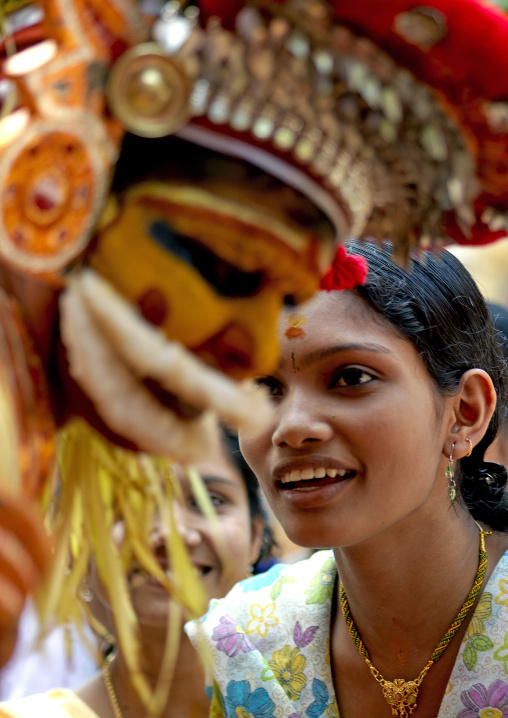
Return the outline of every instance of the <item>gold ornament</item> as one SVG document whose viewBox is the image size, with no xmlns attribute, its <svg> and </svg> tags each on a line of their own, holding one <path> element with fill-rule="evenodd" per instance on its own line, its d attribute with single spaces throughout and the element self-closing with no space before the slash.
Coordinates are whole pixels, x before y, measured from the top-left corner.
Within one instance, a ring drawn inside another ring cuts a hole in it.
<svg viewBox="0 0 508 718">
<path fill-rule="evenodd" d="M 191 82 L 180 63 L 176 60 L 167 56 L 156 43 L 147 42 L 138 45 L 126 51 L 114 66 L 108 81 L 108 98 L 111 110 L 126 129 L 140 136 L 155 138 L 170 135 L 187 123 L 190 117 L 189 101 L 192 87 Z"/>
<path fill-rule="evenodd" d="M 346 594 L 341 581 L 339 588 L 339 595 L 342 612 L 351 636 L 360 654 L 364 659 L 376 681 L 381 685 L 383 694 L 392 711 L 392 715 L 407 718 L 417 707 L 417 698 L 420 685 L 432 665 L 438 661 L 464 621 L 474 603 L 481 589 L 487 566 L 487 552 L 485 546 L 485 535 L 492 533 L 483 530 L 477 523 L 480 533 L 480 545 L 478 569 L 469 594 L 447 632 L 437 646 L 428 662 L 415 680 L 395 679 L 391 681 L 387 681 L 374 666 L 371 661 L 367 650 L 363 643 L 352 617 Z"/>
<path fill-rule="evenodd" d="M 114 661 L 115 655 L 113 654 L 106 658 L 102 668 L 102 674 L 103 680 L 111 707 L 114 714 L 115 718 L 123 718 L 123 714 L 120 707 L 117 694 L 114 687 L 111 676 L 111 665 Z"/>
</svg>

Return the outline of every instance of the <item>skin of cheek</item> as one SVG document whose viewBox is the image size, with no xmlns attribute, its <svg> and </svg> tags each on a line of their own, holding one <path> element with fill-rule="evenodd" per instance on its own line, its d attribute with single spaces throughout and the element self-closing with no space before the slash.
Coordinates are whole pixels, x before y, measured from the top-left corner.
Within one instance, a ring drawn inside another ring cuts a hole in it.
<svg viewBox="0 0 508 718">
<path fill-rule="evenodd" d="M 312 510 L 293 510 L 273 489 L 273 484 L 264 471 L 260 482 L 265 490 L 269 503 L 288 536 L 294 543 L 311 548 L 329 548 L 359 544 L 374 537 L 388 527 L 400 523 L 402 531 L 407 519 L 411 520 L 418 511 L 433 513 L 437 502 L 441 500 L 443 493 L 442 482 L 436 481 L 442 457 L 438 457 L 433 466 L 429 465 L 429 457 L 434 453 L 438 437 L 428 426 L 426 434 L 415 434 L 414 439 L 406 443 L 403 451 L 394 446 L 394 427 L 388 423 L 385 431 L 369 436 L 368 451 L 363 440 L 357 445 L 349 444 L 345 450 L 340 446 L 339 450 L 320 452 L 335 458 L 349 456 L 361 459 L 361 475 L 345 488 L 344 494 L 329 504 Z M 355 427 L 355 419 L 349 414 L 351 431 L 358 430 L 358 434 L 363 434 L 361 420 Z M 256 455 L 260 449 L 253 446 L 246 450 L 252 455 Z"/>
<path fill-rule="evenodd" d="M 209 599 L 223 597 L 235 584 L 248 576 L 250 566 L 256 559 L 259 552 L 259 547 L 256 548 L 256 537 L 252 529 L 250 516 L 246 514 L 243 520 L 231 519 L 224 521 L 218 520 L 223 540 L 223 547 L 215 549 L 220 565 L 217 578 L 209 588 Z"/>
<path fill-rule="evenodd" d="M 407 526 L 407 519 L 413 522 L 415 512 L 442 511 L 446 502 L 445 459 L 441 451 L 451 420 L 452 399 L 438 399 L 431 379 L 412 345 L 371 320 L 364 314 L 354 315 L 353 299 L 344 298 L 352 314 L 328 343 L 380 340 L 391 352 L 390 359 L 380 365 L 386 373 L 373 391 L 351 397 L 328 391 L 318 378 L 326 365 L 310 370 L 298 364 L 303 343 L 306 352 L 323 345 L 323 319 L 326 313 L 309 312 L 307 337 L 294 343 L 282 339 L 283 365 L 281 376 L 286 391 L 288 386 L 297 387 L 299 398 L 297 404 L 289 408 L 286 397 L 277 408 L 279 423 L 285 420 L 287 411 L 297 412 L 290 420 L 302 426 L 327 426 L 321 438 L 305 442 L 305 450 L 288 445 L 277 445 L 276 437 L 277 423 L 260 436 L 241 436 L 242 451 L 259 479 L 272 509 L 291 540 L 300 545 L 317 548 L 356 544 L 369 539 L 391 525 Z M 284 499 L 274 482 L 272 469 L 281 459 L 315 454 L 336 460 L 357 472 L 357 477 L 344 484 L 343 490 L 322 506 L 300 509 Z M 330 298 L 320 298 L 312 307 L 323 305 L 329 310 Z"/>
</svg>

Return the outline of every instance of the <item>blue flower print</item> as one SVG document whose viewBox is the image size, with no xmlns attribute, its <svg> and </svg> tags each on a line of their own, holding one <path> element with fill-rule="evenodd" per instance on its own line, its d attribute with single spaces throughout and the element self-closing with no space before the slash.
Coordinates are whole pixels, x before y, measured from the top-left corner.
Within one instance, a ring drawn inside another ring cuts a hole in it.
<svg viewBox="0 0 508 718">
<path fill-rule="evenodd" d="M 247 579 L 241 582 L 242 592 L 248 592 L 255 591 L 272 584 L 285 566 L 283 563 L 275 565 L 265 572 Z"/>
<path fill-rule="evenodd" d="M 312 683 L 312 693 L 315 700 L 311 703 L 306 711 L 307 718 L 319 718 L 327 706 L 329 697 L 327 688 L 324 682 L 318 679 L 314 679 Z"/>
<path fill-rule="evenodd" d="M 274 718 L 275 705 L 264 688 L 258 688 L 252 693 L 248 681 L 230 681 L 227 687 L 225 700 L 227 713 L 231 718 Z"/>
</svg>

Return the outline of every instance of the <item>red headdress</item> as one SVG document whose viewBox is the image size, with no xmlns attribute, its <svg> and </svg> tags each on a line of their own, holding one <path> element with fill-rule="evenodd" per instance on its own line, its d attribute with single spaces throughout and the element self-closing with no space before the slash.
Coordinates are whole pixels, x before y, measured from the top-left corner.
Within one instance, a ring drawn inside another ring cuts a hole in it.
<svg viewBox="0 0 508 718">
<path fill-rule="evenodd" d="M 159 19 L 142 17 L 133 0 L 95 1 L 44 0 L 42 23 L 18 32 L 19 47 L 38 43 L 34 53 L 14 55 L 2 67 L 16 93 L 6 95 L 16 111 L 5 116 L 0 127 L 2 203 L 0 207 L 0 253 L 4 260 L 24 271 L 48 274 L 65 266 L 87 243 L 106 192 L 123 128 L 149 137 L 179 131 L 183 136 L 260 165 L 311 196 L 336 225 L 339 234 L 388 238 L 403 248 L 440 242 L 485 243 L 507 234 L 508 82 L 501 69 L 507 66 L 508 18 L 499 8 L 479 0 L 436 0 L 422 7 L 400 0 L 329 3 L 324 0 L 202 0 L 198 7 L 167 2 Z M 159 45 L 138 44 L 152 35 Z M 108 80 L 109 109 L 103 81 Z M 43 163 L 38 152 L 52 159 Z"/>
</svg>

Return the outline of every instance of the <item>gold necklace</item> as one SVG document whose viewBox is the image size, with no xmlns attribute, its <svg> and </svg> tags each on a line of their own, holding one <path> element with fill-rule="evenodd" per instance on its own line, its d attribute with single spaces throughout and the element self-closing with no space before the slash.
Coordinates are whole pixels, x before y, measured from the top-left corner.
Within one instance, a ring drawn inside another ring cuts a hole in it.
<svg viewBox="0 0 508 718">
<path fill-rule="evenodd" d="M 115 689 L 111 677 L 111 665 L 116 655 L 112 654 L 106 658 L 102 667 L 102 674 L 103 680 L 108 696 L 111 708 L 114 714 L 115 718 L 123 718 L 123 716 Z"/>
<path fill-rule="evenodd" d="M 392 710 L 392 714 L 401 718 L 407 718 L 417 707 L 416 701 L 421 683 L 432 665 L 438 661 L 453 638 L 472 607 L 481 589 L 487 566 L 487 552 L 485 546 L 485 536 L 492 532 L 484 531 L 477 523 L 480 533 L 480 540 L 479 563 L 475 578 L 469 594 L 450 627 L 435 649 L 429 661 L 414 680 L 395 679 L 391 681 L 387 681 L 374 666 L 371 661 L 368 652 L 361 639 L 352 617 L 349 604 L 341 581 L 339 588 L 340 602 L 344 618 L 350 634 L 360 654 L 367 664 L 374 678 L 381 686 L 384 697 Z"/>
</svg>

